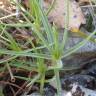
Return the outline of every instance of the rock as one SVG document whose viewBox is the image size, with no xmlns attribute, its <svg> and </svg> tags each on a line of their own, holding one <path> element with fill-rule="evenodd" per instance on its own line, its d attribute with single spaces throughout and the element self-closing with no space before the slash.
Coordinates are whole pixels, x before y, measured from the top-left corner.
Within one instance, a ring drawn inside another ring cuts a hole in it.
<svg viewBox="0 0 96 96">
<path fill-rule="evenodd" d="M 71 76 L 66 76 L 66 77 L 61 79 L 62 87 L 64 90 L 69 91 L 72 89 L 72 84 L 76 83 L 77 84 L 89 89 L 93 89 L 92 90 L 96 89 L 96 82 L 94 77 L 86 75 L 75 75 Z"/>
<path fill-rule="evenodd" d="M 64 91 L 62 91 L 62 95 L 60 96 L 96 96 L 96 92 L 92 90 L 85 88 L 84 87 L 74 83 L 73 85 L 72 83 L 72 89 L 69 91 L 62 90 Z M 29 95 L 21 95 L 24 96 L 42 96 L 37 92 L 35 92 Z M 47 96 L 51 96 L 50 94 L 47 94 Z M 56 94 L 52 96 L 54 96 L 58 96 Z M 46 96 L 45 94 L 44 96 Z"/>
<path fill-rule="evenodd" d="M 44 96 L 55 96 L 56 92 L 56 89 L 50 85 L 49 84 L 45 84 L 44 89 Z M 25 94 L 21 96 L 41 96 L 39 92 L 39 90 L 34 90 L 36 91 L 32 91 L 29 93 L 28 94 L 28 95 L 24 95 L 26 94 L 27 94 L 26 92 L 24 93 Z M 38 87 L 39 87 L 39 86 L 38 85 Z"/>
<path fill-rule="evenodd" d="M 89 70 L 89 72 L 87 74 L 96 78 L 96 69 L 93 69 Z"/>
<path fill-rule="evenodd" d="M 92 60 L 94 60 L 96 56 L 96 43 L 89 41 L 85 44 L 85 45 L 80 48 L 79 49 L 69 56 L 62 58 L 62 59 L 64 66 L 63 68 L 65 69 L 63 70 L 70 69 L 68 70 L 73 69 L 79 69 L 83 67 L 84 65 Z M 84 39 L 78 36 L 77 37 L 74 33 L 70 33 L 69 31 L 69 37 L 67 42 L 66 43 L 64 51 L 66 56 L 66 51 L 71 48 L 75 46 L 77 44 L 84 40 Z M 60 35 L 59 39 L 60 37 L 60 43 L 62 41 L 63 31 L 62 29 L 61 31 Z M 84 32 L 88 35 L 91 33 L 84 31 L 82 32 Z M 96 38 L 96 36 L 92 36 L 95 38 Z"/>
<path fill-rule="evenodd" d="M 33 93 L 29 95 L 21 95 L 24 96 L 41 96 L 40 93 L 36 92 Z"/>
<path fill-rule="evenodd" d="M 44 96 L 55 96 L 56 90 L 55 88 L 49 85 L 46 85 L 44 89 Z"/>
<path fill-rule="evenodd" d="M 91 90 L 83 87 L 74 83 L 71 90 L 70 91 L 66 93 L 66 95 L 65 94 L 65 93 L 61 96 L 65 96 L 96 96 L 96 91 Z"/>
<path fill-rule="evenodd" d="M 94 57 L 94 59 L 87 63 L 82 69 L 82 70 L 81 74 L 86 74 L 95 78 L 96 78 L 96 59 Z"/>
</svg>

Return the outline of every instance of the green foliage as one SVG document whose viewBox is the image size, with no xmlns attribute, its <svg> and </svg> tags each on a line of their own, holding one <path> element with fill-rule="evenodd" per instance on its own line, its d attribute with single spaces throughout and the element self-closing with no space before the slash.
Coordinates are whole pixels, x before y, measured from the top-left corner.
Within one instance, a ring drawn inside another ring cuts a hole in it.
<svg viewBox="0 0 96 96">
<path fill-rule="evenodd" d="M 73 53 L 86 44 L 87 41 L 96 33 L 95 31 L 90 34 L 86 39 L 82 41 L 78 44 L 71 48 L 67 50 L 65 50 L 65 47 L 67 42 L 68 36 L 68 32 L 67 28 L 68 24 L 68 15 L 67 13 L 66 20 L 66 24 L 63 36 L 63 38 L 62 43 L 59 39 L 59 31 L 55 25 L 50 25 L 48 21 L 47 16 L 42 7 L 41 3 L 36 0 L 29 0 L 29 5 L 30 3 L 29 10 L 30 8 L 29 12 L 25 10 L 22 10 L 22 6 L 19 4 L 16 5 L 19 6 L 24 13 L 23 12 L 23 16 L 26 21 L 22 24 L 23 23 L 11 24 L 0 23 L 1 28 L 3 35 L 0 35 L 3 41 L 1 42 L 6 46 L 8 47 L 4 48 L 0 48 L 0 53 L 2 57 L 2 55 L 6 55 L 9 57 L 6 59 L 2 59 L 0 60 L 0 64 L 5 64 L 8 62 L 9 65 L 11 66 L 15 66 L 16 68 L 20 68 L 24 69 L 28 71 L 34 71 L 38 73 L 33 77 L 31 78 L 27 78 L 19 76 L 14 76 L 17 78 L 23 79 L 28 81 L 29 82 L 27 86 L 33 85 L 35 82 L 39 82 L 40 84 L 40 93 L 43 94 L 43 91 L 44 83 L 48 82 L 52 82 L 50 81 L 54 79 L 53 78 L 50 80 L 46 80 L 45 77 L 46 73 L 53 70 L 54 72 L 54 76 L 56 80 L 57 88 L 57 95 L 60 96 L 61 96 L 61 90 L 62 92 L 60 80 L 59 73 L 60 70 L 63 69 L 63 65 L 62 58 L 64 58 L 68 56 Z M 19 28 L 23 28 L 28 27 L 36 37 L 37 38 L 39 39 L 39 45 L 35 46 L 31 40 L 30 42 L 33 47 L 25 50 L 23 50 L 19 44 L 17 42 L 7 30 L 7 28 L 13 28 L 11 27 Z M 27 59 L 24 61 L 21 59 L 18 60 L 17 57 L 19 58 L 28 57 L 34 60 L 31 60 Z M 45 61 L 48 60 L 46 61 L 51 61 L 52 65 L 48 66 Z M 68 4 L 68 0 L 66 0 L 67 6 Z M 26 12 L 27 16 L 25 14 Z M 31 21 L 30 19 L 31 17 Z M 49 11 L 48 12 L 49 14 Z"/>
</svg>

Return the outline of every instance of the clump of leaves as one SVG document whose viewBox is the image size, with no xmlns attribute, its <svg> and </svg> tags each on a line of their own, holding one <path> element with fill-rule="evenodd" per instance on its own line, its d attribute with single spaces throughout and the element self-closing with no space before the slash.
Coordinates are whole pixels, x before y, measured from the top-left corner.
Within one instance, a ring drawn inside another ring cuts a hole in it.
<svg viewBox="0 0 96 96">
<path fill-rule="evenodd" d="M 7 45 L 10 46 L 10 49 L 6 48 L 0 48 L 0 56 L 4 55 L 8 55 L 9 57 L 8 59 L 4 60 L 0 60 L 0 63 L 5 64 L 9 64 L 9 68 L 11 64 L 11 66 L 14 66 L 18 68 L 22 68 L 31 71 L 35 71 L 38 73 L 33 77 L 35 78 L 26 78 L 18 76 L 14 76 L 17 78 L 20 78 L 28 81 L 29 82 L 27 86 L 33 85 L 35 81 L 40 83 L 40 93 L 43 94 L 43 89 L 44 83 L 49 82 L 50 82 L 55 79 L 57 88 L 57 95 L 60 96 L 61 96 L 61 90 L 62 92 L 60 79 L 59 72 L 62 68 L 63 70 L 63 65 L 62 58 L 64 58 L 68 56 L 76 51 L 84 45 L 85 45 L 88 40 L 96 33 L 95 31 L 90 34 L 86 39 L 82 41 L 78 44 L 69 49 L 65 50 L 66 42 L 67 44 L 68 34 L 68 30 L 69 12 L 70 11 L 66 11 L 65 21 L 66 20 L 64 25 L 65 25 L 64 33 L 63 34 L 62 38 L 63 38 L 61 42 L 59 39 L 59 31 L 55 24 L 51 25 L 50 24 L 47 17 L 46 13 L 43 9 L 41 0 L 29 0 L 30 6 L 29 5 L 30 11 L 25 11 L 27 10 L 23 9 L 22 10 L 22 6 L 19 4 L 16 5 L 21 8 L 21 9 L 24 13 L 22 13 L 23 16 L 26 21 L 25 21 L 22 23 L 13 24 L 9 24 L 1 23 L 0 26 L 4 26 L 2 30 L 3 30 L 5 35 L 1 38 L 5 38 L 4 36 L 6 35 L 6 39 L 9 41 Z M 17 28 L 23 28 L 28 27 L 34 35 L 40 41 L 38 41 L 39 43 L 36 47 L 32 41 L 29 42 L 32 44 L 32 48 L 26 49 L 27 50 L 22 50 L 20 46 L 8 32 L 4 29 L 5 27 L 7 28 L 11 27 L 10 28 L 14 27 Z M 52 79 L 50 80 L 46 80 L 45 77 L 46 72 L 50 72 L 48 71 L 53 71 L 54 73 L 54 75 Z M 69 9 L 69 0 L 65 0 L 67 10 Z M 46 60 L 51 62 L 50 66 L 46 64 Z M 22 63 L 23 61 L 24 60 L 19 58 L 23 58 L 25 57 L 24 63 Z M 18 64 L 18 57 L 20 61 Z M 11 75 L 12 72 L 9 70 Z M 14 64 L 12 63 L 14 60 Z M 25 14 L 26 12 L 26 16 Z M 31 17 L 31 21 L 30 19 Z"/>
</svg>

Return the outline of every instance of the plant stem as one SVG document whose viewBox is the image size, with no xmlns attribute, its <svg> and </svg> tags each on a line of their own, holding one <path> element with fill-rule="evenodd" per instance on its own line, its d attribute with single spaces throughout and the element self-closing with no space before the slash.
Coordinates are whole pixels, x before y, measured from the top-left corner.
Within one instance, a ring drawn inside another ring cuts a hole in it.
<svg viewBox="0 0 96 96">
<path fill-rule="evenodd" d="M 40 87 L 40 92 L 42 96 L 43 94 L 44 84 L 45 78 L 45 74 L 42 74 L 41 78 Z"/>
<path fill-rule="evenodd" d="M 59 69 L 55 69 L 54 72 L 56 77 L 57 89 L 57 96 L 61 96 L 61 89 L 62 91 L 61 86 L 59 73 Z"/>
<path fill-rule="evenodd" d="M 11 78 L 12 83 L 13 82 L 15 82 L 15 78 L 14 77 L 11 69 L 8 63 L 6 64 Z"/>
</svg>

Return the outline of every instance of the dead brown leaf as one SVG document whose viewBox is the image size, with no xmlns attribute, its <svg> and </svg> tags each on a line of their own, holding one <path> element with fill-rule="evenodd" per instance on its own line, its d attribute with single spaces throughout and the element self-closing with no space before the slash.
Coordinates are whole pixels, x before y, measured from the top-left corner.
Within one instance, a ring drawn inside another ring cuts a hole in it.
<svg viewBox="0 0 96 96">
<path fill-rule="evenodd" d="M 64 28 L 66 23 L 65 21 L 67 20 L 64 19 L 67 13 L 66 7 L 66 3 L 65 0 L 56 0 L 55 5 L 54 3 L 54 7 L 48 15 L 48 18 L 50 22 L 54 22 L 59 28 Z M 85 20 L 86 21 L 79 5 L 75 0 L 69 0 L 69 17 L 68 15 L 69 23 L 69 29 L 74 28 L 79 29 L 79 28 L 81 24 L 85 24 Z M 51 4 L 52 4 L 53 0 L 44 0 L 44 1 L 43 5 L 45 9 L 48 9 Z M 23 4 L 24 2 L 27 7 L 28 7 L 28 0 L 23 0 Z M 89 0 L 80 0 L 80 2 L 87 1 Z"/>
<path fill-rule="evenodd" d="M 67 13 L 66 6 L 66 4 L 64 0 L 56 0 L 56 2 L 53 9 L 51 11 L 48 16 L 50 22 L 54 22 L 58 27 L 62 28 L 66 27 L 65 26 L 66 21 L 65 23 L 66 20 L 64 19 Z M 80 29 L 79 28 L 81 24 L 85 24 L 85 19 L 80 7 L 79 6 L 77 2 L 72 0 L 73 1 L 69 0 L 69 17 L 68 15 L 69 23 L 69 29 L 74 28 Z M 45 2 L 46 7 L 48 7 L 49 4 L 50 6 L 50 2 Z M 51 0 L 46 0 L 49 1 Z"/>
</svg>

